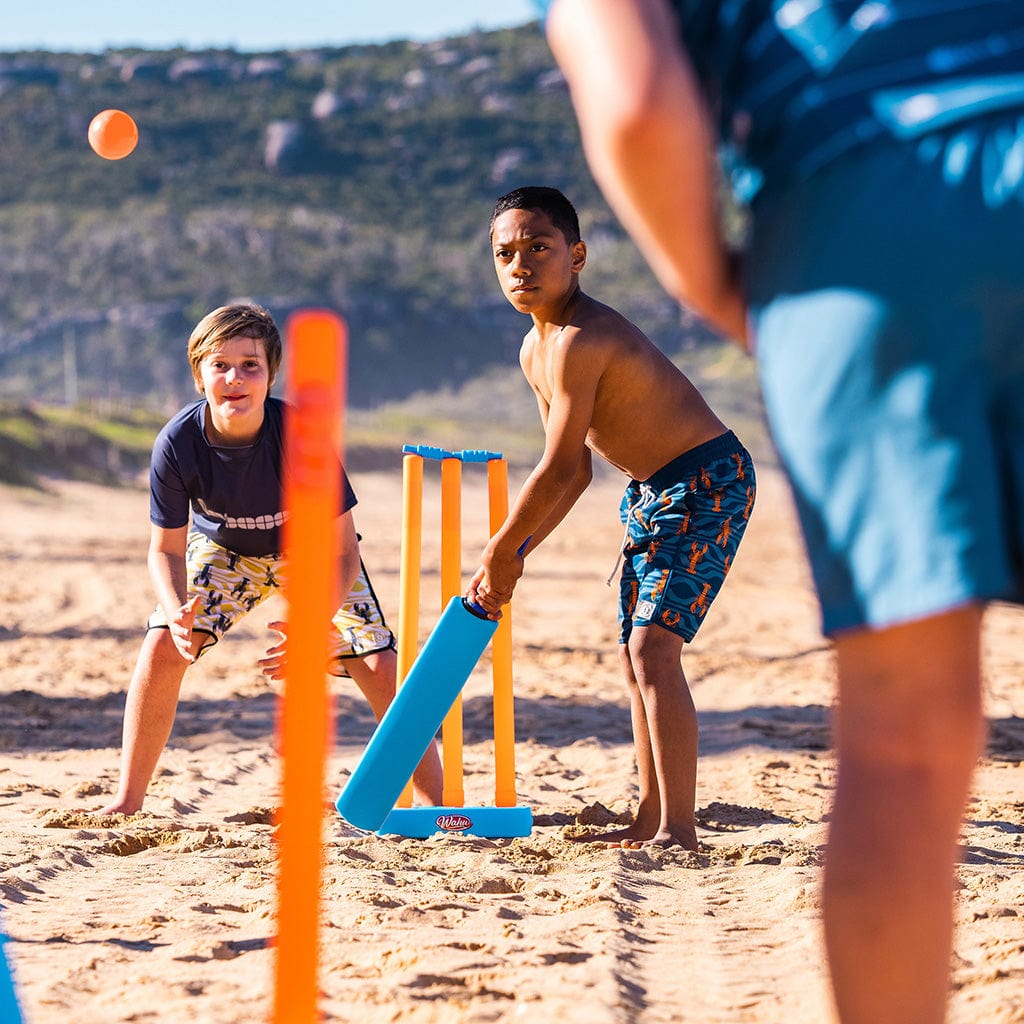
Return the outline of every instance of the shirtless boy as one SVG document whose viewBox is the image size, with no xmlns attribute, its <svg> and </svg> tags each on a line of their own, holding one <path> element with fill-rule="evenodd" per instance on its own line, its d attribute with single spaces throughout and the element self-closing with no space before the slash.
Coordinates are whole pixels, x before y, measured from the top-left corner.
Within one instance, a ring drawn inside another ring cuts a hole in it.
<svg viewBox="0 0 1024 1024">
<path fill-rule="evenodd" d="M 751 457 L 676 366 L 621 314 L 581 292 L 579 277 L 588 257 L 575 210 L 560 191 L 527 186 L 498 199 L 491 220 L 492 255 L 502 290 L 511 305 L 534 321 L 520 351 L 520 364 L 536 396 L 546 436 L 544 455 L 525 482 L 504 525 L 490 541 L 466 594 L 494 616 L 508 602 L 525 565 L 519 548 L 530 538 L 524 553 L 532 551 L 563 519 L 592 478 L 592 453 L 596 453 L 630 477 L 619 511 L 626 527 L 619 601 L 620 657 L 629 693 L 639 784 L 639 806 L 629 827 L 587 838 L 617 846 L 676 845 L 697 850 L 694 819 L 698 731 L 696 713 L 681 664 L 682 644 L 693 639 L 730 566 L 754 504 L 755 480 Z"/>
</svg>

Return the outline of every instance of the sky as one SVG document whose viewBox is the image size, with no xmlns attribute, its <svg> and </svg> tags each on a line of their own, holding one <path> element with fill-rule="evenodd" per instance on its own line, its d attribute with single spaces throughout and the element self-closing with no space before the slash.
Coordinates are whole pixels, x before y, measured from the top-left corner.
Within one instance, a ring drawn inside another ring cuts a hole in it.
<svg viewBox="0 0 1024 1024">
<path fill-rule="evenodd" d="M 140 47 L 152 49 L 217 47 L 251 51 L 382 42 L 395 39 L 429 40 L 468 32 L 476 28 L 491 29 L 524 24 L 539 17 L 531 0 L 441 0 L 432 4 L 417 0 L 164 0 L 54 0 L 47 2 L 7 1 L 0 19 L 0 51 L 35 50 L 99 52 L 107 48 Z"/>
</svg>

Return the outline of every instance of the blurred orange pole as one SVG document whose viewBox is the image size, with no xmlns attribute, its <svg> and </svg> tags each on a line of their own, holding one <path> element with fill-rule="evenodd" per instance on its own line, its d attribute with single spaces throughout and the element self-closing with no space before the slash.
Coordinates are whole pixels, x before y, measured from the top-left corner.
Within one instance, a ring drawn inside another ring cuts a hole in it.
<svg viewBox="0 0 1024 1024">
<path fill-rule="evenodd" d="M 403 457 L 402 521 L 401 532 L 399 615 L 397 650 L 397 686 L 401 685 L 415 661 L 418 653 L 421 549 L 422 543 L 423 456 L 406 452 Z M 412 806 L 413 796 L 412 780 L 410 779 L 396 803 L 398 807 L 407 808 Z"/>
<path fill-rule="evenodd" d="M 441 459 L 440 467 L 441 487 L 441 611 L 446 607 L 451 598 L 461 596 L 461 496 L 462 462 L 457 456 Z M 459 807 L 465 804 L 463 776 L 463 707 L 461 693 L 456 699 L 442 724 L 443 805 L 447 807 Z"/>
<path fill-rule="evenodd" d="M 495 773 L 495 805 L 499 807 L 513 807 L 517 805 L 515 774 L 515 736 L 511 624 L 511 604 L 504 608 L 492 641 L 493 710 Z M 487 465 L 490 530 L 492 537 L 504 523 L 508 512 L 508 483 L 507 462 L 503 459 L 489 459 Z"/>
<path fill-rule="evenodd" d="M 278 822 L 278 899 L 273 1024 L 314 1024 L 319 1018 L 317 1006 L 319 961 L 320 887 L 324 856 L 323 833 L 325 763 L 332 725 L 326 676 L 329 622 L 334 611 L 338 554 L 336 529 L 341 483 L 338 459 L 343 457 L 343 410 L 345 398 L 347 332 L 343 321 L 330 311 L 306 310 L 292 316 L 287 325 L 288 380 L 287 397 L 291 405 L 285 420 L 283 504 L 288 513 L 283 532 L 288 571 L 286 581 L 289 629 L 284 689 L 278 726 L 282 768 L 282 799 Z"/>
</svg>

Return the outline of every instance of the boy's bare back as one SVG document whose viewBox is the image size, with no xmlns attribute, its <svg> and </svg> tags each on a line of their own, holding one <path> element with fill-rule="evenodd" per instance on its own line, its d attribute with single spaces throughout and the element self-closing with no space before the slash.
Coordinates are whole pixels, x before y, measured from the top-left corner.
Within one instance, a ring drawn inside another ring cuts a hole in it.
<svg viewBox="0 0 1024 1024">
<path fill-rule="evenodd" d="M 632 478 L 643 481 L 680 454 L 723 433 L 726 428 L 685 375 L 634 325 L 613 309 L 578 291 L 568 320 L 563 327 L 539 323 L 525 337 L 520 354 L 521 367 L 538 398 L 546 423 L 552 408 L 590 417 L 586 445 Z"/>
</svg>

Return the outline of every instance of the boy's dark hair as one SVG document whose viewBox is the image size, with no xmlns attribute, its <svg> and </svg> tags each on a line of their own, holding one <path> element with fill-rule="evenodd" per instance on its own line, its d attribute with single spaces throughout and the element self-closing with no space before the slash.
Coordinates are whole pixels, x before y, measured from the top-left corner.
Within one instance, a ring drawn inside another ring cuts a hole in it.
<svg viewBox="0 0 1024 1024">
<path fill-rule="evenodd" d="M 578 215 L 569 200 L 558 189 L 542 186 L 527 186 L 513 190 L 497 199 L 490 221 L 489 234 L 493 235 L 494 221 L 506 211 L 519 209 L 543 212 L 563 235 L 570 246 L 580 241 L 581 236 Z"/>
<path fill-rule="evenodd" d="M 207 314 L 194 328 L 188 344 L 188 355 L 197 391 L 202 395 L 200 365 L 207 354 L 232 337 L 248 337 L 263 343 L 269 371 L 269 384 L 273 384 L 282 360 L 282 344 L 278 328 L 271 314 L 264 308 L 254 303 L 239 303 L 217 308 Z"/>
</svg>

